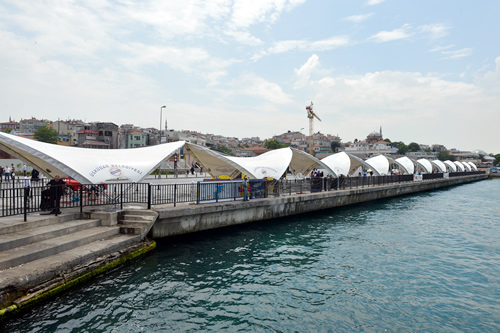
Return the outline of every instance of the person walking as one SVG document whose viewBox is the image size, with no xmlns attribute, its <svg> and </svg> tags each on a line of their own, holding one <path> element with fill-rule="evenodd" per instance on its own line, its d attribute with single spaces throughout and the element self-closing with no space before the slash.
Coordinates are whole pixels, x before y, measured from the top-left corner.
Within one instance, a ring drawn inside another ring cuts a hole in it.
<svg viewBox="0 0 500 333">
<path fill-rule="evenodd" d="M 244 197 L 243 201 L 247 201 L 249 200 L 248 195 L 248 189 L 249 185 L 248 178 L 246 175 L 243 179 L 242 183 L 244 195 Z"/>
<path fill-rule="evenodd" d="M 27 165 L 25 164 L 24 163 L 22 169 L 23 167 L 23 175 L 26 176 L 27 169 Z"/>
<path fill-rule="evenodd" d="M 53 180 L 52 180 L 46 185 L 49 187 L 50 191 L 51 206 L 52 210 L 50 214 L 54 214 L 56 215 L 61 214 L 60 207 L 60 200 L 63 194 L 64 188 L 66 184 L 63 180 L 61 180 L 59 175 L 56 175 Z"/>
<path fill-rule="evenodd" d="M 9 182 L 10 178 L 11 169 L 10 168 L 7 164 L 6 167 L 5 166 L 4 171 L 5 181 Z"/>
</svg>

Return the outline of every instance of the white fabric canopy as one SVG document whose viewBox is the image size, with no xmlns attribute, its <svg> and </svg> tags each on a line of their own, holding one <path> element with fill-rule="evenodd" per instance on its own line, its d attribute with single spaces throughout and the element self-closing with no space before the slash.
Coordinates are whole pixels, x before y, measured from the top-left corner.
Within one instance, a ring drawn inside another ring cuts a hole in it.
<svg viewBox="0 0 500 333">
<path fill-rule="evenodd" d="M 477 171 L 477 166 L 472 162 L 467 162 L 471 167 L 473 171 Z"/>
<path fill-rule="evenodd" d="M 0 149 L 18 158 L 47 176 L 52 178 L 56 175 L 63 177 L 67 175 L 82 183 L 89 183 L 96 184 L 107 181 L 118 180 L 128 180 L 134 182 L 139 182 L 153 170 L 163 161 L 184 145 L 184 141 L 170 143 L 153 146 L 130 149 L 96 149 L 72 147 L 46 143 L 0 132 Z"/>
<path fill-rule="evenodd" d="M 360 166 L 364 165 L 370 167 L 364 163 L 364 161 L 353 155 L 349 154 L 345 152 L 341 152 L 339 153 L 333 154 L 322 159 L 321 161 L 328 166 L 329 169 L 334 171 L 337 176 L 343 175 L 346 176 L 350 175 L 357 170 Z"/>
<path fill-rule="evenodd" d="M 301 150 L 298 150 L 294 148 L 291 148 L 293 155 L 290 164 L 291 169 L 294 174 L 301 174 L 305 176 L 309 175 L 310 172 L 315 168 L 324 169 L 331 173 L 333 177 L 337 177 L 336 173 L 327 165 L 322 161 L 311 155 Z"/>
<path fill-rule="evenodd" d="M 378 156 L 373 157 L 366 160 L 365 162 L 373 171 L 376 175 L 387 175 L 389 172 L 389 168 L 390 164 L 388 158 L 382 155 L 378 155 Z"/>
<path fill-rule="evenodd" d="M 448 160 L 444 161 L 444 164 L 449 168 L 449 172 L 455 172 L 457 171 L 457 167 L 452 161 Z"/>
<path fill-rule="evenodd" d="M 466 162 L 461 162 L 464 166 L 466 170 L 466 171 L 470 172 L 472 170 L 470 165 Z"/>
<path fill-rule="evenodd" d="M 404 156 L 395 160 L 395 164 L 396 163 L 402 167 L 403 167 L 407 174 L 414 174 L 415 170 L 415 166 L 413 161 L 407 157 L 405 156 Z"/>
<path fill-rule="evenodd" d="M 461 162 L 455 161 L 454 162 L 455 166 L 456 165 L 459 172 L 463 172 L 465 171 L 465 167 Z"/>
<path fill-rule="evenodd" d="M 432 173 L 432 166 L 431 162 L 426 159 L 420 159 L 415 162 L 422 168 L 424 172 L 428 173 Z"/>
<path fill-rule="evenodd" d="M 253 157 L 237 157 L 227 156 L 226 158 L 239 165 L 250 172 L 249 174 L 255 179 L 261 179 L 267 177 L 275 179 L 280 179 L 281 177 L 286 171 L 292 159 L 292 152 L 290 148 L 282 148 L 280 149 L 272 150 L 263 154 Z"/>
<path fill-rule="evenodd" d="M 441 172 L 444 173 L 446 172 L 446 166 L 442 161 L 438 160 L 434 160 L 430 162 Z"/>
</svg>

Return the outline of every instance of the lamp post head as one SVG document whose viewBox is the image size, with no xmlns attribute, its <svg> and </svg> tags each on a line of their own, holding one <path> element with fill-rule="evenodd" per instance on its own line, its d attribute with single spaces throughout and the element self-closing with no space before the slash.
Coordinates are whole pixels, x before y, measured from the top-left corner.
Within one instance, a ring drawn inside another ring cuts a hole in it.
<svg viewBox="0 0 500 333">
<path fill-rule="evenodd" d="M 165 104 L 164 106 L 161 106 L 161 108 L 166 108 Z"/>
</svg>

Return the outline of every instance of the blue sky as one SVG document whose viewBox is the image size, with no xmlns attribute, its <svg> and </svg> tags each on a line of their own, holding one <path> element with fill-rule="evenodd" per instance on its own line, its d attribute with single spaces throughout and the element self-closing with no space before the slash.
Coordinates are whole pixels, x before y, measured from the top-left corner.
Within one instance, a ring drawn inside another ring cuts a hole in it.
<svg viewBox="0 0 500 333">
<path fill-rule="evenodd" d="M 190 130 L 239 137 L 259 136 L 263 139 L 287 131 L 308 130 L 305 106 L 312 101 L 323 122 L 315 122 L 315 131 L 339 135 L 345 141 L 360 139 L 382 126 L 384 135 L 394 141 L 415 142 L 432 145 L 436 143 L 463 150 L 481 149 L 500 154 L 498 131 L 500 120 L 500 35 L 500 1 L 410 1 L 380 0 L 348 1 L 297 0 L 123 1 L 94 0 L 84 1 L 20 1 L 0 0 L 0 111 L 4 122 L 10 116 L 15 118 L 80 119 L 91 121 L 110 121 L 118 124 L 131 123 L 145 127 L 159 127 L 160 106 L 167 105 L 163 115 L 169 128 Z"/>
</svg>

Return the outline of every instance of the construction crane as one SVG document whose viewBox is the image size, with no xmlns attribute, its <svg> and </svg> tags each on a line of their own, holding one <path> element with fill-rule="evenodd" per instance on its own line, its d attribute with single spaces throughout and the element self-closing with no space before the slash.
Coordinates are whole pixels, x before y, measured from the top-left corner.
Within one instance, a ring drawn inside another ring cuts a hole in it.
<svg viewBox="0 0 500 333">
<path fill-rule="evenodd" d="M 321 121 L 321 119 L 314 113 L 313 108 L 313 102 L 311 102 L 310 106 L 306 107 L 307 112 L 307 116 L 309 119 L 309 154 L 313 156 L 313 140 L 314 128 L 313 119 L 314 117 Z"/>
</svg>

